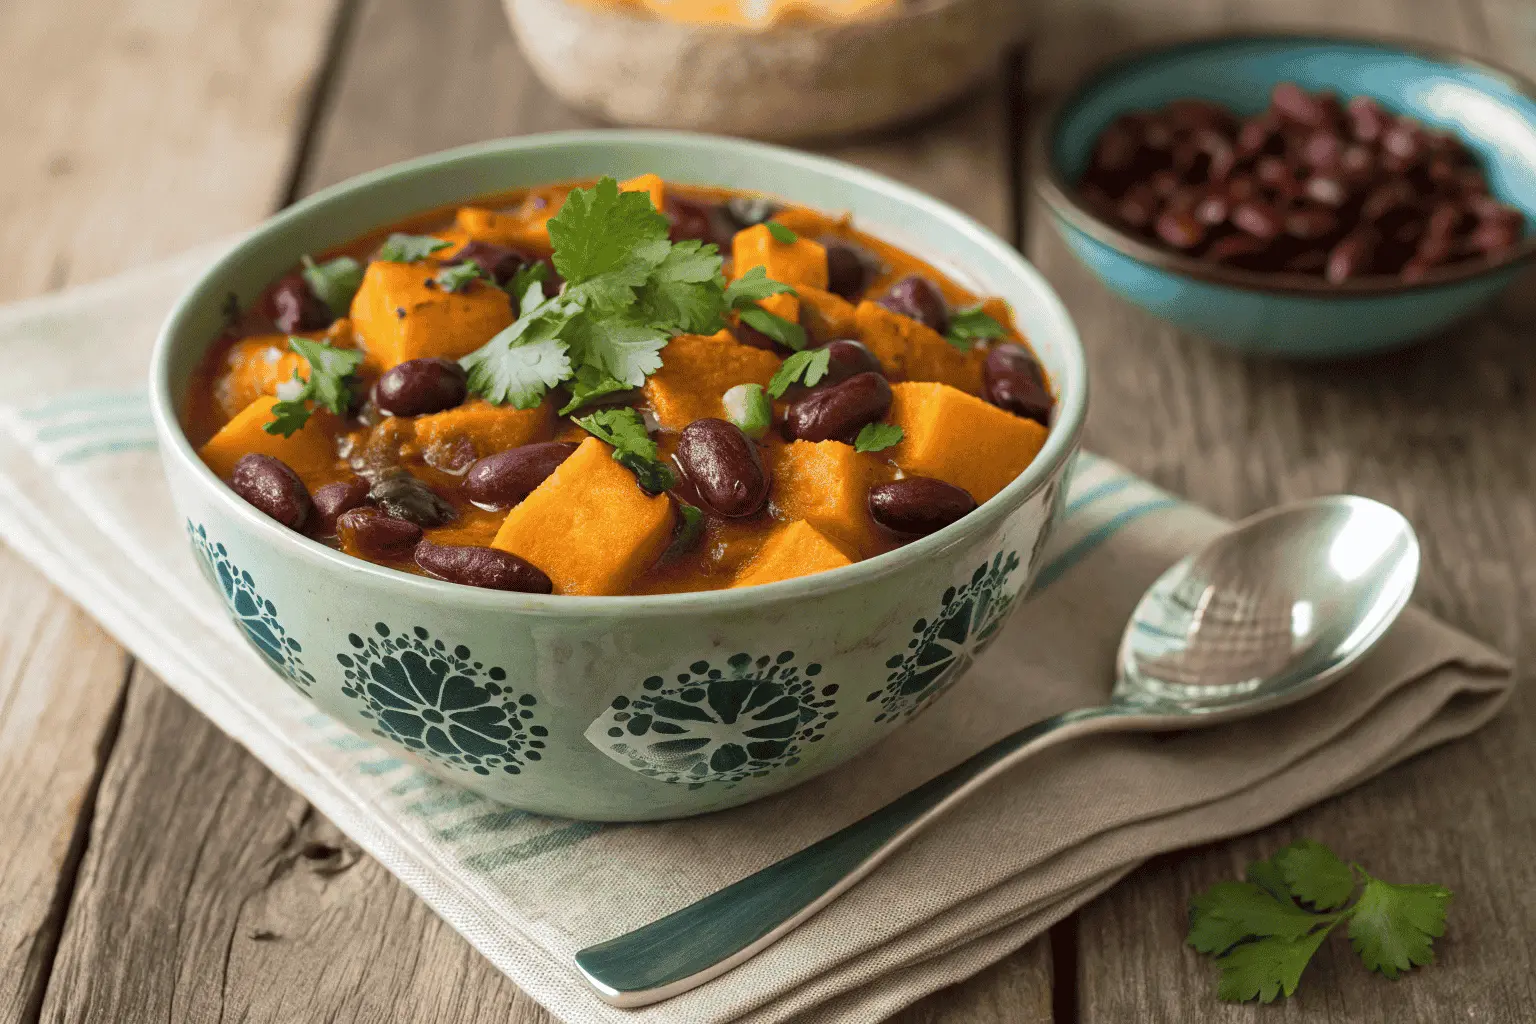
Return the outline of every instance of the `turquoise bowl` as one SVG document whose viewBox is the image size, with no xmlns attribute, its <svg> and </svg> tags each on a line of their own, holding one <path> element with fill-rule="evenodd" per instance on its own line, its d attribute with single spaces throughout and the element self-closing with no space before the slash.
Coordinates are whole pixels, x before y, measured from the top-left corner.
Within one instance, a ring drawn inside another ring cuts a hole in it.
<svg viewBox="0 0 1536 1024">
<path fill-rule="evenodd" d="M 1310 359 L 1354 356 L 1393 348 L 1436 333 L 1466 315 L 1506 286 L 1536 253 L 1536 85 L 1459 53 L 1362 39 L 1243 34 L 1198 40 L 1122 58 L 1094 75 L 1065 100 L 1046 124 L 1040 146 L 1043 170 L 1036 184 L 1068 246 L 1110 289 L 1179 327 L 1246 352 Z M 1343 96 L 1370 95 L 1392 110 L 1455 133 L 1483 160 L 1494 195 L 1526 212 L 1527 234 L 1522 246 L 1495 263 L 1479 262 L 1444 269 L 1412 285 L 1386 281 L 1331 286 L 1317 279 L 1263 274 L 1215 266 L 1153 246 L 1101 220 L 1075 197 L 1075 184 L 1086 169 L 1096 136 L 1119 115 L 1189 96 L 1219 102 L 1245 115 L 1265 109 L 1273 85 L 1292 80 L 1308 90 L 1333 89 Z"/>
<path fill-rule="evenodd" d="M 733 806 L 785 789 L 856 755 L 928 705 L 957 680 L 1020 602 L 1058 510 L 1087 406 L 1084 357 L 1072 322 L 1046 281 L 1007 244 L 962 214 L 910 188 L 847 164 L 771 146 L 681 133 L 616 131 L 533 136 L 472 146 L 376 171 L 319 193 L 271 219 L 210 268 L 175 307 L 156 344 L 150 386 L 165 471 L 195 554 L 240 630 L 281 680 L 341 723 L 492 799 L 526 810 L 584 820 L 642 820 L 683 816 Z M 761 191 L 815 208 L 851 211 L 862 227 L 927 257 L 979 291 L 1008 299 L 1059 389 L 1056 421 L 1044 450 L 1018 479 L 964 520 L 895 551 L 835 571 L 743 590 L 641 597 L 554 597 L 479 590 L 401 573 L 349 557 L 282 527 L 235 496 L 195 455 L 178 420 L 193 369 L 219 331 L 228 295 L 246 305 L 298 259 L 415 213 L 522 186 L 606 174 L 626 177 L 649 170 L 673 180 Z"/>
</svg>

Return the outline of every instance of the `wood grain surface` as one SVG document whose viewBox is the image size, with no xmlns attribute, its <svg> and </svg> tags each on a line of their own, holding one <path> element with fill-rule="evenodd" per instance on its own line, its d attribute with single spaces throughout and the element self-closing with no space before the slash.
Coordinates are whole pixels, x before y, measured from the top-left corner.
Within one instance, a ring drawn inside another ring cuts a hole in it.
<svg viewBox="0 0 1536 1024">
<path fill-rule="evenodd" d="M 472 1021 L 549 1024 L 553 1021 L 413 896 L 240 748 L 130 660 L 91 622 L 9 553 L 0 551 L 0 822 L 0 946 L 0 1021 Z M 980 94 L 924 122 L 826 149 L 925 189 L 1018 240 L 1062 293 L 1082 329 L 1096 385 L 1086 444 L 1228 516 L 1310 493 L 1352 489 L 1394 503 L 1412 518 L 1426 544 L 1421 603 L 1529 664 L 1536 653 L 1536 463 L 1528 452 L 1536 431 L 1536 280 L 1453 334 L 1407 352 L 1340 367 L 1243 361 L 1158 324 L 1110 296 L 1073 262 L 1025 194 L 1025 129 L 1044 103 L 1095 59 L 1144 40 L 1228 24 L 1307 24 L 1420 35 L 1535 70 L 1536 24 L 1526 0 L 1290 0 L 1059 0 L 1044 9 L 1027 62 L 1015 57 Z M 255 222 L 284 200 L 382 164 L 481 138 L 587 125 L 547 96 L 515 48 L 496 0 L 328 0 L 319 4 L 56 0 L 0 6 L 0 145 L 13 168 L 0 195 L 0 300 L 83 281 Z M 1165 1021 L 1526 1021 L 1536 1000 L 1536 905 L 1509 897 L 1536 886 L 1536 700 L 1524 689 L 1490 728 L 1258 835 L 1156 861 L 1044 938 L 987 971 L 898 1015 L 901 1024 Z M 1322 838 L 1391 880 L 1444 882 L 1459 893 L 1438 966 L 1396 984 L 1365 974 L 1340 943 L 1310 968 L 1299 997 L 1276 1009 L 1217 1005 L 1211 967 L 1180 946 L 1187 895 L 1300 834 Z"/>
</svg>

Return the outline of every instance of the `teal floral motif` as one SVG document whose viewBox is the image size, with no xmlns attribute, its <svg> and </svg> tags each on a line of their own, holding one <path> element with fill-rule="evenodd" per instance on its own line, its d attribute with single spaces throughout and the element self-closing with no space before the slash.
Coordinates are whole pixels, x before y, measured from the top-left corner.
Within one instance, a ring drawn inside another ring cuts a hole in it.
<svg viewBox="0 0 1536 1024">
<path fill-rule="evenodd" d="M 616 696 L 608 708 L 586 729 L 586 738 L 605 754 L 637 773 L 666 782 L 697 788 L 707 783 L 732 784 L 798 763 L 805 745 L 818 742 L 834 717 L 838 684 L 818 682 L 821 666 L 813 663 L 799 669 L 790 650 L 774 656 L 739 653 L 727 659 L 723 668 L 702 660 L 694 662 L 671 683 L 656 674 L 644 680 L 637 694 Z"/>
<path fill-rule="evenodd" d="M 1016 552 L 999 553 L 991 561 L 976 568 L 966 584 L 946 589 L 940 600 L 940 610 L 932 619 L 920 618 L 913 625 L 907 653 L 894 655 L 886 663 L 890 671 L 885 686 L 868 693 L 866 701 L 881 703 L 875 721 L 897 720 L 912 716 L 950 686 L 995 637 L 1017 595 L 1006 592 L 1007 582 L 1020 563 Z"/>
<path fill-rule="evenodd" d="M 461 644 L 450 648 L 419 625 L 409 633 L 395 633 L 382 621 L 374 625 L 375 636 L 348 635 L 353 652 L 336 655 L 345 675 L 341 693 L 363 703 L 362 716 L 375 721 L 374 733 L 436 762 L 484 776 L 498 771 L 514 775 L 541 758 L 548 730 L 535 722 L 537 699 L 531 694 L 517 694 L 507 682 L 504 669 L 472 660 L 471 650 Z"/>
<path fill-rule="evenodd" d="M 288 636 L 278 619 L 275 606 L 258 592 L 250 573 L 232 563 L 224 543 L 211 542 L 203 526 L 187 521 L 186 528 L 204 574 L 223 596 L 232 617 L 249 642 L 270 666 L 301 694 L 308 696 L 315 677 L 305 668 L 301 657 L 302 648 L 298 641 Z"/>
</svg>

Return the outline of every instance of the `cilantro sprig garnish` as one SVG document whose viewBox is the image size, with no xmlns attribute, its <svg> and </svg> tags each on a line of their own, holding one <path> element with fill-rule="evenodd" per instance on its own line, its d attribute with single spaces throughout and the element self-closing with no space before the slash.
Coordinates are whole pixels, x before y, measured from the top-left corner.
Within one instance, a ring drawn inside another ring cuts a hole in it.
<svg viewBox="0 0 1536 1024">
<path fill-rule="evenodd" d="M 903 439 L 904 429 L 897 425 L 882 423 L 870 423 L 861 428 L 855 439 L 854 446 L 856 452 L 862 453 L 882 451 L 897 444 Z"/>
<path fill-rule="evenodd" d="M 344 415 L 351 402 L 349 379 L 363 360 L 363 353 L 355 350 L 337 349 L 324 342 L 318 342 L 299 337 L 289 337 L 289 348 L 303 357 L 309 365 L 310 371 L 307 381 L 296 372 L 291 384 L 301 385 L 294 397 L 276 402 L 271 409 L 274 418 L 262 426 L 266 432 L 288 437 L 304 426 L 313 411 L 312 405 L 323 407 L 338 415 Z"/>
<path fill-rule="evenodd" d="M 390 262 L 411 263 L 421 261 L 446 248 L 450 247 L 451 243 L 432 236 L 414 235 L 396 232 L 389 235 L 379 250 L 376 258 L 381 261 Z"/>
<path fill-rule="evenodd" d="M 1433 963 L 1432 941 L 1444 934 L 1446 909 L 1453 893 L 1441 886 L 1396 884 L 1376 879 L 1357 864 L 1347 864 L 1321 843 L 1304 839 L 1249 867 L 1246 881 L 1224 881 L 1191 898 L 1188 943 L 1199 952 L 1214 956 L 1222 972 L 1217 994 L 1222 1000 L 1270 1002 L 1293 993 L 1308 962 L 1335 928 L 1344 923 L 1352 946 L 1367 968 L 1393 979 L 1413 967 Z"/>
<path fill-rule="evenodd" d="M 336 317 L 348 316 L 353 297 L 361 286 L 365 268 L 356 260 L 345 255 L 317 264 L 306 254 L 301 258 L 303 278 L 312 293 L 324 303 Z"/>
<path fill-rule="evenodd" d="M 782 244 L 793 244 L 798 241 L 799 237 L 793 230 L 778 222 L 772 220 L 765 222 L 767 229 L 774 240 Z"/>
<path fill-rule="evenodd" d="M 468 288 L 474 281 L 483 279 L 488 281 L 492 280 L 476 260 L 471 259 L 443 267 L 435 277 L 436 285 L 445 292 L 459 292 Z"/>
<path fill-rule="evenodd" d="M 596 398 L 642 385 L 661 365 L 660 350 L 678 333 L 712 334 L 723 328 L 726 311 L 789 288 L 746 273 L 734 292 L 727 289 L 718 247 L 695 240 L 669 242 L 667 219 L 656 211 L 647 192 L 621 192 L 613 178 L 604 177 L 591 189 L 573 189 L 559 212 L 548 221 L 554 266 L 565 282 L 560 294 L 547 300 L 531 275 L 520 275 L 507 287 L 519 301 L 519 319 L 460 362 L 469 373 L 469 390 L 494 403 L 530 408 L 540 403 L 550 388 L 567 384 L 572 396 L 561 414 L 572 412 Z M 798 328 L 779 317 L 778 323 Z"/>
<path fill-rule="evenodd" d="M 789 387 L 798 382 L 802 382 L 808 387 L 814 386 L 826 375 L 830 366 L 830 351 L 824 347 L 819 349 L 797 351 L 788 356 L 770 380 L 767 391 L 775 398 L 783 397 Z"/>
<path fill-rule="evenodd" d="M 946 339 L 949 343 L 962 351 L 969 351 L 976 341 L 1007 336 L 1007 330 L 994 318 L 978 307 L 957 311 L 952 316 Z"/>
<path fill-rule="evenodd" d="M 577 424 L 613 448 L 612 458 L 634 473 L 642 489 L 653 495 L 660 494 L 676 486 L 676 476 L 670 467 L 660 460 L 656 443 L 649 435 L 640 414 L 631 407 L 601 409 L 576 420 Z"/>
</svg>

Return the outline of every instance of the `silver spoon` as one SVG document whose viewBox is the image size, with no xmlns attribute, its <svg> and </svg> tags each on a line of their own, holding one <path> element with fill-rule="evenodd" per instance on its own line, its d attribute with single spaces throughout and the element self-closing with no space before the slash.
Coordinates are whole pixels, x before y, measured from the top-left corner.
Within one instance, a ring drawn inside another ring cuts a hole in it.
<svg viewBox="0 0 1536 1024">
<path fill-rule="evenodd" d="M 576 953 L 576 963 L 603 1000 L 621 1008 L 648 1005 L 688 991 L 748 960 L 818 912 L 966 797 L 1031 754 L 1069 738 L 1100 732 L 1182 730 L 1247 716 L 1307 697 L 1341 675 L 1372 648 L 1406 605 L 1417 577 L 1420 549 L 1410 524 L 1392 508 L 1362 497 L 1338 496 L 1298 502 L 1251 517 L 1162 573 L 1137 604 L 1118 648 L 1118 676 L 1109 705 L 1069 711 L 1015 732 L 864 818 L 808 847 L 666 917 Z"/>
</svg>

